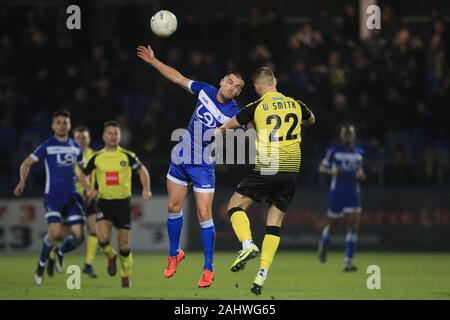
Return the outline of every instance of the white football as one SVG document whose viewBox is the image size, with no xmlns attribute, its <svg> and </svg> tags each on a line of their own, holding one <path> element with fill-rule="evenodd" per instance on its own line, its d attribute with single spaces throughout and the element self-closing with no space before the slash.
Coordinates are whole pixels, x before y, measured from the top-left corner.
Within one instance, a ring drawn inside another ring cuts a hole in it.
<svg viewBox="0 0 450 320">
<path fill-rule="evenodd" d="M 177 27 L 177 19 L 175 15 L 171 12 L 166 10 L 162 10 L 153 15 L 150 21 L 150 27 L 154 34 L 160 37 L 168 37 L 176 31 Z"/>
</svg>

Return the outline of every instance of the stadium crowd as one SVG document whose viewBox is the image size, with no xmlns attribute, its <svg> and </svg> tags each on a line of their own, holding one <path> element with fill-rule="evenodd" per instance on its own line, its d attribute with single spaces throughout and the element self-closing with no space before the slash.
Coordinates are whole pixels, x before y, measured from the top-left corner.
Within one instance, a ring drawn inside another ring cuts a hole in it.
<svg viewBox="0 0 450 320">
<path fill-rule="evenodd" d="M 136 58 L 136 46 L 151 42 L 158 57 L 190 78 L 216 84 L 227 69 L 236 69 L 243 73 L 247 84 L 238 101 L 241 106 L 256 98 L 250 79 L 251 73 L 263 64 L 275 69 L 280 90 L 305 102 L 317 116 L 317 124 L 312 130 L 304 129 L 301 185 L 315 187 L 325 183 L 318 174 L 317 167 L 327 147 L 336 141 L 337 125 L 348 120 L 356 124 L 360 145 L 364 147 L 368 184 L 376 186 L 421 185 L 441 186 L 450 184 L 450 63 L 448 26 L 438 10 L 432 10 L 426 23 L 402 23 L 400 14 L 388 6 L 382 7 L 382 29 L 374 31 L 370 40 L 359 40 L 359 25 L 357 8 L 349 3 L 337 17 L 324 10 L 303 22 L 285 21 L 275 11 L 253 7 L 241 20 L 231 18 L 224 12 L 218 11 L 208 19 L 193 15 L 178 16 L 180 27 L 171 39 L 158 39 L 150 34 L 146 16 L 135 7 L 119 10 L 102 21 L 88 21 L 81 31 L 66 30 L 66 13 L 61 9 L 0 7 L 0 166 L 1 194 L 9 195 L 17 178 L 19 162 L 50 133 L 49 123 L 53 111 L 64 107 L 71 111 L 73 125 L 84 125 L 90 127 L 94 148 L 100 146 L 102 125 L 105 120 L 116 119 L 122 125 L 123 145 L 136 151 L 142 160 L 150 164 L 152 175 L 164 182 L 171 150 L 170 136 L 173 129 L 187 127 L 195 99 L 158 75 Z M 42 192 L 43 168 L 32 172 L 30 192 Z M 219 173 L 228 171 L 224 166 Z"/>
</svg>

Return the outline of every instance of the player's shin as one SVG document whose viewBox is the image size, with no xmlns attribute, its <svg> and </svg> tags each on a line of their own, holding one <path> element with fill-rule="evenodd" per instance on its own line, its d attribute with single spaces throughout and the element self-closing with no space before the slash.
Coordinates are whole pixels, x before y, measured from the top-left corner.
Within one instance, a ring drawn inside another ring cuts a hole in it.
<svg viewBox="0 0 450 320">
<path fill-rule="evenodd" d="M 357 233 L 355 232 L 351 232 L 351 231 L 347 233 L 345 243 L 345 263 L 347 264 L 351 264 L 354 254 L 356 246 L 357 238 Z"/>
<path fill-rule="evenodd" d="M 242 243 L 244 249 L 249 248 L 253 243 L 249 220 L 245 212 L 242 208 L 236 207 L 229 210 L 228 212 L 233 229 L 240 242 Z"/>
<path fill-rule="evenodd" d="M 88 264 L 92 265 L 93 261 L 94 261 L 97 249 L 98 243 L 98 239 L 95 234 L 91 234 L 88 236 L 87 243 L 86 252 L 85 263 Z"/>
<path fill-rule="evenodd" d="M 204 265 L 204 269 L 209 269 L 207 270 L 213 271 L 213 257 L 215 241 L 215 229 L 213 219 L 211 219 L 200 223 L 201 229 L 201 238 L 203 246 L 204 256 L 205 260 Z"/>
<path fill-rule="evenodd" d="M 329 225 L 325 225 L 322 231 L 320 241 L 322 246 L 325 248 L 328 246 L 329 242 L 329 229 L 330 229 Z"/>
<path fill-rule="evenodd" d="M 61 242 L 56 242 L 55 240 L 54 245 L 48 257 L 51 260 L 55 260 L 56 258 L 56 253 L 58 249 L 61 244 Z"/>
<path fill-rule="evenodd" d="M 83 241 L 83 239 L 81 238 L 76 238 L 71 234 L 67 236 L 61 245 L 61 246 L 58 252 L 61 255 L 71 251 L 78 247 Z"/>
<path fill-rule="evenodd" d="M 43 240 L 41 249 L 39 262 L 40 266 L 45 266 L 45 265 L 50 254 L 54 246 L 54 242 L 49 240 L 48 237 L 48 235 L 46 235 Z"/>
<path fill-rule="evenodd" d="M 326 224 L 328 225 L 325 225 L 322 231 L 320 239 L 318 248 L 319 260 L 321 263 L 325 263 L 327 259 L 327 251 L 330 239 L 329 235 L 330 231 L 330 224 Z"/>
<path fill-rule="evenodd" d="M 133 259 L 132 254 L 130 250 L 126 250 L 128 251 L 120 251 L 120 255 L 121 273 L 121 277 L 130 277 L 131 273 L 132 263 L 133 265 Z"/>
<path fill-rule="evenodd" d="M 168 215 L 167 224 L 167 229 L 170 243 L 169 256 L 177 256 L 179 249 L 180 237 L 183 224 L 183 212 L 181 209 L 179 213 L 172 213 Z"/>
<path fill-rule="evenodd" d="M 270 267 L 272 263 L 280 242 L 280 227 L 276 226 L 266 226 L 266 233 L 263 240 L 262 246 L 261 257 L 260 272 L 264 273 L 263 277 L 265 278 Z"/>
<path fill-rule="evenodd" d="M 111 242 L 110 241 L 104 242 L 100 242 L 99 240 L 99 246 L 102 251 L 106 256 L 106 257 L 110 258 L 114 257 L 117 253 L 116 252 L 112 246 Z"/>
</svg>

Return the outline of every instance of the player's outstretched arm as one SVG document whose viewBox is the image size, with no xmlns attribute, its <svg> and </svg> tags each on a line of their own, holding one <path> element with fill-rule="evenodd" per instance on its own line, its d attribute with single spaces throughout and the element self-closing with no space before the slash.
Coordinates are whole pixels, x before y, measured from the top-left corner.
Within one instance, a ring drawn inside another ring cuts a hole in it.
<svg viewBox="0 0 450 320">
<path fill-rule="evenodd" d="M 186 78 L 179 72 L 173 68 L 163 63 L 155 57 L 154 53 L 151 47 L 138 46 L 137 51 L 137 56 L 152 66 L 156 69 L 167 79 L 181 86 L 186 90 L 190 91 L 188 86 L 190 79 Z"/>
<path fill-rule="evenodd" d="M 26 184 L 27 177 L 28 177 L 31 166 L 36 162 L 31 156 L 28 156 L 23 162 L 20 167 L 19 173 L 20 177 L 20 180 L 16 187 L 14 191 L 14 195 L 16 196 L 20 196 L 23 192 Z"/>
<path fill-rule="evenodd" d="M 313 125 L 315 122 L 315 117 L 313 113 L 311 113 L 311 117 L 310 118 L 306 120 L 302 120 L 302 125 L 306 127 Z"/>
<path fill-rule="evenodd" d="M 230 119 L 222 125 L 222 126 L 215 129 L 215 135 L 225 134 L 227 129 L 235 129 L 241 126 L 236 117 L 235 115 L 234 117 Z"/>
<path fill-rule="evenodd" d="M 302 112 L 302 126 L 307 127 L 314 124 L 316 120 L 315 116 L 311 110 L 306 106 L 306 104 L 299 100 L 297 100 L 301 108 Z"/>
<path fill-rule="evenodd" d="M 142 165 L 140 169 L 137 171 L 138 175 L 139 175 L 143 190 L 142 193 L 143 200 L 146 201 L 150 200 L 152 196 L 152 194 L 150 186 L 150 176 L 148 172 L 148 171 L 144 165 Z"/>
<path fill-rule="evenodd" d="M 312 125 L 314 124 L 316 119 L 314 114 L 313 114 L 311 110 L 310 113 L 311 114 L 309 118 L 307 119 L 303 119 L 302 122 L 302 126 L 303 126 L 307 127 Z"/>
</svg>

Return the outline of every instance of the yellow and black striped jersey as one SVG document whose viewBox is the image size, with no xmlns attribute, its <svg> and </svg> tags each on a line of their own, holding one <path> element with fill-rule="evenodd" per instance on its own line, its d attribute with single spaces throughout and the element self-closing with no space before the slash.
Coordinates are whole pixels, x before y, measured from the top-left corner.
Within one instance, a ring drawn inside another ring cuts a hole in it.
<svg viewBox="0 0 450 320">
<path fill-rule="evenodd" d="M 114 151 L 108 151 L 105 149 L 100 150 L 91 157 L 83 171 L 87 175 L 91 174 L 94 170 L 95 177 L 98 187 L 99 199 L 112 200 L 124 199 L 131 196 L 132 192 L 132 186 L 131 182 L 132 174 L 132 170 L 139 170 L 142 166 L 141 162 L 134 153 L 120 147 Z"/>
<path fill-rule="evenodd" d="M 81 170 L 79 166 L 76 166 L 76 174 L 77 178 L 76 187 L 77 193 L 78 193 L 83 196 L 84 192 L 84 189 L 81 183 L 78 178 Z M 83 152 L 83 159 L 85 164 L 86 164 L 95 152 L 92 148 L 86 148 Z M 91 186 L 95 186 L 95 175 L 92 175 L 91 178 Z"/>
<path fill-rule="evenodd" d="M 302 102 L 286 96 L 279 92 L 268 92 L 258 100 L 247 105 L 236 117 L 237 121 L 242 125 L 254 121 L 257 133 L 256 147 L 257 155 L 255 165 L 255 170 L 262 172 L 299 172 L 300 168 L 301 156 L 300 144 L 301 140 L 301 126 L 302 120 L 306 120 L 310 118 L 312 114 L 310 110 Z"/>
</svg>

